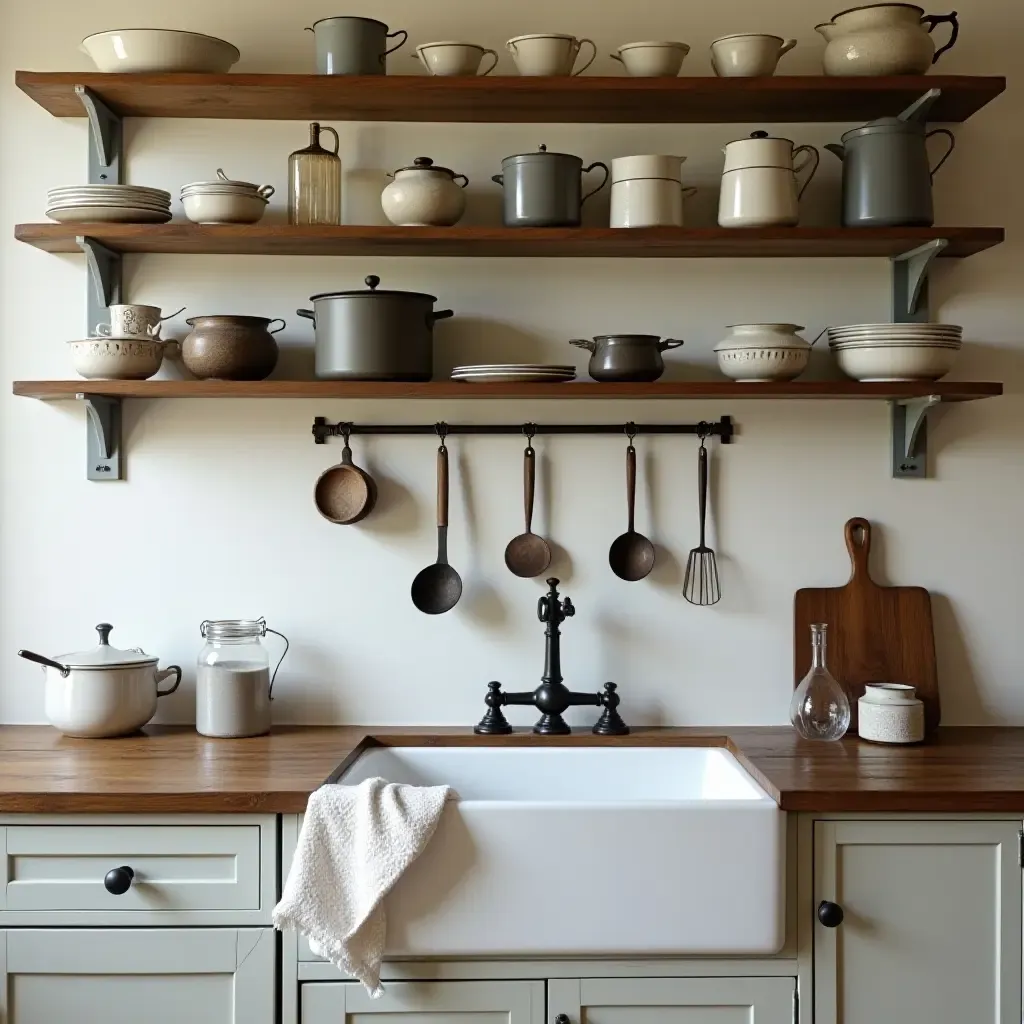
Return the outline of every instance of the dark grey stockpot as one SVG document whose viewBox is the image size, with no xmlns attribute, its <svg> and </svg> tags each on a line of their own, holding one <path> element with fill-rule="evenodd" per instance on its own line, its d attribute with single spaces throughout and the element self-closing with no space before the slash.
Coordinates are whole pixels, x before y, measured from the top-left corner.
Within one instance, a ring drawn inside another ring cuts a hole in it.
<svg viewBox="0 0 1024 1024">
<path fill-rule="evenodd" d="M 492 180 L 503 187 L 503 223 L 511 227 L 580 226 L 582 203 L 605 186 L 609 178 L 609 169 L 603 162 L 596 162 L 584 168 L 580 158 L 569 154 L 548 152 L 542 144 L 537 152 L 510 156 L 502 159 L 502 174 L 493 176 Z M 596 168 L 604 169 L 604 179 L 598 187 L 582 196 L 582 175 Z"/>
<path fill-rule="evenodd" d="M 315 337 L 315 370 L 317 377 L 329 379 L 397 381 L 428 381 L 433 374 L 433 326 L 436 321 L 453 316 L 453 310 L 434 311 L 435 296 L 423 293 L 377 289 L 381 279 L 372 275 L 365 279 L 368 290 L 323 293 L 312 296 L 313 310 L 299 309 L 296 314 L 314 321 Z"/>
<path fill-rule="evenodd" d="M 409 36 L 405 29 L 390 33 L 387 25 L 374 19 L 354 16 L 339 16 L 319 19 L 307 31 L 314 33 L 317 73 L 325 75 L 386 75 L 386 55 L 403 46 Z M 401 35 L 401 41 L 388 49 L 388 40 Z"/>
<path fill-rule="evenodd" d="M 594 380 L 602 382 L 650 382 L 659 379 L 666 369 L 661 352 L 682 346 L 685 342 L 675 339 L 661 339 L 658 335 L 636 334 L 596 336 L 592 339 L 571 339 L 569 343 L 574 346 L 588 350 L 591 354 L 587 371 Z"/>
<path fill-rule="evenodd" d="M 842 144 L 829 144 L 824 147 L 843 161 L 842 186 L 842 221 L 845 226 L 931 226 L 934 221 L 932 190 L 933 176 L 953 151 L 955 140 L 951 132 L 942 128 L 927 132 L 919 121 L 899 118 L 884 118 L 848 132 L 842 136 Z M 949 139 L 948 149 L 935 166 L 930 166 L 926 143 L 934 135 L 942 135 Z"/>
</svg>

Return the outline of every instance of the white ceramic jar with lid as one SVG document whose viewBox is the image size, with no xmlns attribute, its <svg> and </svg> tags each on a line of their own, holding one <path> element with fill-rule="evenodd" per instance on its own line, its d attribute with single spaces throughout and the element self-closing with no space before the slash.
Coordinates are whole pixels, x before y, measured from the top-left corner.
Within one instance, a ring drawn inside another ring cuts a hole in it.
<svg viewBox="0 0 1024 1024">
<path fill-rule="evenodd" d="M 924 703 L 916 697 L 916 691 L 913 686 L 904 684 L 879 683 L 866 685 L 864 694 L 858 701 L 858 734 L 861 738 L 872 742 L 896 744 L 907 744 L 921 742 L 925 736 Z"/>
<path fill-rule="evenodd" d="M 205 620 L 199 629 L 206 643 L 197 659 L 196 704 L 196 729 L 200 734 L 212 737 L 235 738 L 263 735 L 270 732 L 272 688 L 277 672 L 287 653 L 290 641 L 282 634 L 269 628 L 264 620 Z M 281 638 L 286 646 L 271 675 L 269 653 L 260 641 L 268 632 Z"/>
<path fill-rule="evenodd" d="M 456 224 L 465 211 L 466 201 L 464 190 L 469 182 L 465 175 L 457 174 L 449 168 L 436 166 L 430 157 L 416 157 L 412 165 L 394 171 L 394 180 L 384 188 L 381 198 L 382 209 L 392 223 L 401 226 L 450 226 Z"/>
<path fill-rule="evenodd" d="M 799 325 L 780 323 L 730 325 L 727 329 L 730 333 L 714 347 L 720 371 L 730 379 L 748 382 L 786 381 L 794 379 L 807 368 L 812 346 L 797 333 L 805 328 Z"/>
<path fill-rule="evenodd" d="M 634 155 L 612 159 L 611 165 L 611 197 L 610 226 L 614 228 L 638 228 L 658 226 L 683 226 L 683 201 L 697 192 L 696 188 L 684 188 L 681 184 L 681 166 L 687 157 L 667 155 Z"/>
<path fill-rule="evenodd" d="M 790 139 L 772 137 L 763 131 L 755 131 L 750 137 L 728 143 L 724 149 L 725 159 L 720 192 L 718 223 L 724 227 L 793 226 L 799 221 L 799 199 L 813 177 L 819 163 L 819 152 L 811 145 L 796 146 Z M 811 170 L 801 186 L 797 188 L 797 175 L 810 165 Z"/>
</svg>

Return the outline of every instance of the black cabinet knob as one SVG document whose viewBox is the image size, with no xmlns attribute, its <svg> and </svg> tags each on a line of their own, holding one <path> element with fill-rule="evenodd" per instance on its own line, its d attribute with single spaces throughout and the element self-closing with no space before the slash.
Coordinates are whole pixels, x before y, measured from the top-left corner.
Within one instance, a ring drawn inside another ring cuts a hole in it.
<svg viewBox="0 0 1024 1024">
<path fill-rule="evenodd" d="M 839 904 L 824 900 L 820 902 L 817 911 L 817 915 L 818 919 L 823 926 L 829 928 L 836 928 L 844 921 L 844 913 L 843 909 Z"/>
<path fill-rule="evenodd" d="M 132 884 L 135 874 L 132 868 L 128 866 L 120 866 L 107 872 L 104 878 L 104 887 L 110 894 L 119 895 L 126 893 Z"/>
</svg>

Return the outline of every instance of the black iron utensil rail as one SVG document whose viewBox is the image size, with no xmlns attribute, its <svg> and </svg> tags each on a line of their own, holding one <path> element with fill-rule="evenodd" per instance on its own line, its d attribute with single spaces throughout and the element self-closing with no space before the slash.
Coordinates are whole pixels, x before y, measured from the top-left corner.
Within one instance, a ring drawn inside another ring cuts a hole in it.
<svg viewBox="0 0 1024 1024">
<path fill-rule="evenodd" d="M 469 435 L 502 435 L 531 436 L 554 435 L 698 435 L 718 437 L 723 444 L 731 443 L 734 435 L 734 424 L 731 416 L 723 416 L 716 420 L 685 424 L 623 422 L 615 424 L 540 424 L 529 422 L 517 424 L 451 424 L 444 422 L 429 424 L 360 424 L 345 421 L 330 423 L 323 417 L 315 417 L 312 432 L 316 444 L 324 444 L 331 437 L 366 435 L 433 435 L 446 436 Z"/>
</svg>

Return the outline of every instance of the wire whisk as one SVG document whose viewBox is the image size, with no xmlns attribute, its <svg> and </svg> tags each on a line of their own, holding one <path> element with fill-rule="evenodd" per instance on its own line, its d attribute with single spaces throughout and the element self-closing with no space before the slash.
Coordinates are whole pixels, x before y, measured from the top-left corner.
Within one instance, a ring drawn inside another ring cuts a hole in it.
<svg viewBox="0 0 1024 1024">
<path fill-rule="evenodd" d="M 705 537 L 708 481 L 708 454 L 704 443 L 708 433 L 705 423 L 700 423 L 697 431 L 700 442 L 698 454 L 699 536 L 699 545 L 690 551 L 687 561 L 683 585 L 683 597 L 692 604 L 702 606 L 714 605 L 721 599 L 721 593 L 715 551 L 707 546 Z"/>
</svg>

